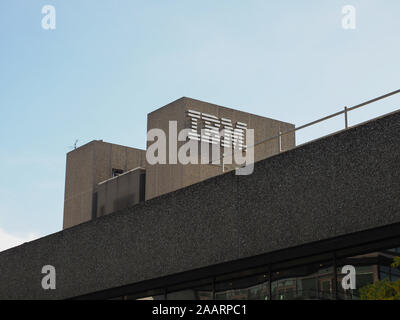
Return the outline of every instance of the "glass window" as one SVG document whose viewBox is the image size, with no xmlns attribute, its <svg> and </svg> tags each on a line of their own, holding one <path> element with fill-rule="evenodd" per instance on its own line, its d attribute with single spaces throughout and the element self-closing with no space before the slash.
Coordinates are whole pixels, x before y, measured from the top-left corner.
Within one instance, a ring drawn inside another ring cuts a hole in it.
<svg viewBox="0 0 400 320">
<path fill-rule="evenodd" d="M 213 300 L 213 290 L 212 279 L 205 279 L 203 280 L 185 283 L 167 288 L 167 300 Z"/>
<path fill-rule="evenodd" d="M 268 272 L 263 274 L 242 278 L 238 278 L 216 283 L 215 286 L 215 299 L 218 300 L 270 300 L 269 289 L 269 283 Z"/>
<path fill-rule="evenodd" d="M 357 247 L 349 247 L 335 252 L 336 258 L 336 271 L 334 265 L 334 252 L 329 252 L 287 260 L 278 263 L 274 263 L 269 266 L 263 265 L 256 268 L 250 268 L 233 273 L 220 274 L 214 278 L 211 277 L 194 281 L 180 283 L 164 288 L 148 291 L 143 293 L 126 295 L 119 298 L 126 299 L 153 300 L 240 300 L 286 300 L 343 299 L 347 300 L 363 298 L 361 289 L 377 281 L 386 279 L 390 281 L 395 281 L 400 278 L 400 270 L 391 266 L 395 256 L 400 256 L 400 248 L 382 249 L 382 243 L 375 243 L 371 244 L 364 244 Z M 342 285 L 343 279 L 349 275 L 346 271 L 342 273 L 342 268 L 347 265 L 353 266 L 355 271 L 355 288 L 347 288 Z M 392 241 L 387 246 L 397 246 L 396 242 Z"/>
<path fill-rule="evenodd" d="M 271 274 L 271 282 L 272 299 L 277 300 L 303 300 L 326 299 L 334 299 L 334 278 L 333 265 L 332 260 L 328 262 L 313 263 L 281 270 L 274 270 Z"/>
<path fill-rule="evenodd" d="M 373 283 L 380 280 L 385 280 L 394 281 L 399 277 L 399 272 L 396 268 L 392 268 L 391 265 L 395 256 L 398 255 L 398 248 L 383 250 L 362 254 L 347 257 L 338 259 L 338 299 L 360 299 L 364 298 L 360 294 L 360 289 Z M 356 275 L 355 278 L 355 289 L 343 289 L 342 280 L 347 274 L 342 274 L 342 268 L 346 265 L 354 266 Z"/>
</svg>

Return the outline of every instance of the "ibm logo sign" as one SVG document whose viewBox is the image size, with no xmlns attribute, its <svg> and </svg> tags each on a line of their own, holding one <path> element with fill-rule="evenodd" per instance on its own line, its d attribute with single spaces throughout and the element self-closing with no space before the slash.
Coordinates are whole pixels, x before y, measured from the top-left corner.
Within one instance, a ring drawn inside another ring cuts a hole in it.
<svg viewBox="0 0 400 320">
<path fill-rule="evenodd" d="M 221 144 L 221 147 L 232 148 L 240 150 L 247 151 L 247 146 L 245 143 L 245 137 L 247 129 L 247 123 L 237 122 L 233 128 L 232 120 L 225 118 L 219 118 L 213 115 L 192 110 L 188 110 L 187 113 L 191 120 L 190 132 L 188 133 L 189 139 L 214 144 Z"/>
</svg>

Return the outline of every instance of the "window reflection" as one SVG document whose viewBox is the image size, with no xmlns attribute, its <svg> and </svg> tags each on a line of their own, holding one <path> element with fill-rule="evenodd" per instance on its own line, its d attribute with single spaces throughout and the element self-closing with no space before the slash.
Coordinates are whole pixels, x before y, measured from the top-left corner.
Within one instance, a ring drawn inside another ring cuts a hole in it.
<svg viewBox="0 0 400 320">
<path fill-rule="evenodd" d="M 316 263 L 292 268 L 285 270 L 272 272 L 272 281 L 271 285 L 272 293 L 272 298 L 276 300 L 319 299 L 333 299 L 334 289 L 334 276 L 332 262 Z"/>
<path fill-rule="evenodd" d="M 212 288 L 196 288 L 194 289 L 188 289 L 179 291 L 171 292 L 167 294 L 167 300 L 212 300 L 213 298 Z"/>
<path fill-rule="evenodd" d="M 360 289 L 377 281 L 386 279 L 390 281 L 395 281 L 400 278 L 400 269 L 391 267 L 391 265 L 395 256 L 400 256 L 400 247 L 390 249 L 368 252 L 359 248 L 347 248 L 342 251 L 336 251 L 336 260 L 333 259 L 335 252 L 328 252 L 322 255 L 301 258 L 267 266 L 261 266 L 256 269 L 252 268 L 231 274 L 226 274 L 190 282 L 181 283 L 176 285 L 140 293 L 113 298 L 128 300 L 134 299 L 141 300 L 224 300 L 288 300 L 343 299 L 347 300 L 360 299 Z M 342 274 L 342 268 L 346 265 L 354 266 L 356 273 L 356 288 L 345 290 L 342 286 L 342 279 L 348 274 Z"/>
<path fill-rule="evenodd" d="M 169 287 L 167 290 L 167 300 L 213 300 L 213 290 L 212 279 L 202 279 L 204 280 L 189 283 L 185 283 L 180 285 Z"/>
<path fill-rule="evenodd" d="M 338 267 L 337 271 L 338 277 L 338 299 L 351 300 L 355 299 L 356 300 L 360 299 L 360 289 L 377 281 L 386 279 L 390 281 L 394 281 L 398 279 L 399 275 L 399 269 L 390 267 L 394 257 L 400 253 L 399 248 L 392 248 L 394 249 L 385 250 L 342 258 L 338 260 Z M 356 273 L 356 289 L 350 289 L 344 290 L 342 284 L 342 278 L 347 275 L 342 273 L 342 267 L 346 265 L 351 265 L 355 267 Z"/>
<path fill-rule="evenodd" d="M 216 287 L 215 298 L 217 300 L 269 300 L 269 287 L 268 274 L 264 274 L 255 276 L 237 279 L 233 279 L 229 281 L 222 282 L 216 283 Z"/>
</svg>

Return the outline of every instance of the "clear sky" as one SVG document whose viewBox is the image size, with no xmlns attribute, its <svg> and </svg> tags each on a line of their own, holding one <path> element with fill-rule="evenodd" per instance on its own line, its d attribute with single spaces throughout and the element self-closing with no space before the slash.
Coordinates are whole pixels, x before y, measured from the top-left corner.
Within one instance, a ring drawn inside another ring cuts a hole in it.
<svg viewBox="0 0 400 320">
<path fill-rule="evenodd" d="M 152 0 L 144 1 L 122 0 L 0 0 L 0 169 L 0 250 L 20 242 L 61 230 L 62 224 L 65 168 L 65 156 L 77 138 L 80 145 L 95 139 L 141 148 L 145 148 L 146 114 L 180 97 L 186 96 L 301 125 L 341 109 L 400 88 L 399 74 L 400 40 L 400 1 L 396 0 L 279 0 Z M 400 108 L 400 95 L 348 115 L 351 125 Z M 298 142 L 325 134 L 344 125 L 341 119 L 299 134 Z M 56 10 L 56 30 L 44 30 L 41 25 L 43 5 L 53 5 Z M 343 5 L 353 5 L 356 9 L 356 30 L 342 29 Z"/>
</svg>

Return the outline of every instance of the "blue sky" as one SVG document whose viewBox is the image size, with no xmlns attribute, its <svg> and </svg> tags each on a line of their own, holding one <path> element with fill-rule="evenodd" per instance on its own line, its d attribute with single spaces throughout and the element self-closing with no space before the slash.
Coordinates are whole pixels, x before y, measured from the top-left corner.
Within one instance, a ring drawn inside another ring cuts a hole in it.
<svg viewBox="0 0 400 320">
<path fill-rule="evenodd" d="M 199 99 L 300 125 L 360 102 L 399 88 L 400 24 L 400 2 L 396 0 L 329 1 L 295 0 L 270 1 L 266 0 L 179 0 L 138 1 L 126 0 L 63 0 L 1 0 L 0 5 L 0 166 L 2 170 L 0 181 L 0 251 L 2 238 L 13 243 L 62 230 L 65 166 L 65 155 L 77 138 L 80 145 L 95 139 L 141 148 L 145 147 L 146 115 L 153 110 L 183 96 Z M 394 97 L 349 115 L 351 125 L 396 109 L 400 106 L 400 97 Z M 341 118 L 298 135 L 300 142 L 340 129 L 344 122 Z M 42 7 L 48 3 L 56 8 L 56 30 L 45 30 L 41 28 Z M 343 5 L 353 5 L 356 9 L 356 30 L 346 30 L 341 27 Z"/>
</svg>

